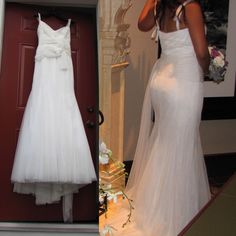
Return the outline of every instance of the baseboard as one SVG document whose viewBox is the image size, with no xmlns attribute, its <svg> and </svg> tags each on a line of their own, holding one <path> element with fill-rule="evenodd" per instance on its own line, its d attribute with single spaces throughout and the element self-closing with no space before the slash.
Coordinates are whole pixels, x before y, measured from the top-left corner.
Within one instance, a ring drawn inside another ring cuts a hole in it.
<svg viewBox="0 0 236 236">
<path fill-rule="evenodd" d="M 206 165 L 209 180 L 212 186 L 220 187 L 221 186 L 236 172 L 236 153 L 223 153 L 221 154 L 215 154 L 205 155 L 204 157 Z"/>
<path fill-rule="evenodd" d="M 207 172 L 210 184 L 213 186 L 219 187 L 223 185 L 236 171 L 236 153 L 222 153 L 218 154 L 210 154 L 204 155 L 205 165 L 206 163 Z M 129 173 L 132 166 L 132 160 L 128 160 L 130 161 L 124 161 L 126 172 Z"/>
<path fill-rule="evenodd" d="M 98 224 L 69 224 L 61 223 L 63 224 L 49 223 L 26 223 L 6 222 L 0 222 L 0 236 L 4 231 L 6 235 L 8 234 L 10 235 L 14 233 L 17 233 L 17 235 L 29 233 L 31 236 L 40 232 L 43 235 L 69 235 L 73 234 L 78 235 L 97 235 L 98 233 Z"/>
</svg>

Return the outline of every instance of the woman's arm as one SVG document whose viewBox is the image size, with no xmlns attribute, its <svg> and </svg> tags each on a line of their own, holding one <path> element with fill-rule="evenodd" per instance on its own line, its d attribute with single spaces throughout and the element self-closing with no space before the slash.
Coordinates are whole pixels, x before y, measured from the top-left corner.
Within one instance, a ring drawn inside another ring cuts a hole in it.
<svg viewBox="0 0 236 236">
<path fill-rule="evenodd" d="M 147 0 L 142 11 L 141 12 L 138 21 L 138 28 L 142 31 L 148 31 L 153 28 L 155 24 L 154 11 L 155 4 L 156 0 Z M 159 4 L 159 1 L 161 0 L 157 0 L 157 4 Z"/>
<path fill-rule="evenodd" d="M 198 61 L 204 73 L 208 73 L 210 60 L 209 55 L 208 48 L 208 44 L 206 40 L 204 22 L 200 5 L 196 2 L 192 2 L 194 3 L 190 3 L 185 6 L 185 16 L 186 24 L 189 29 L 189 31 Z"/>
</svg>

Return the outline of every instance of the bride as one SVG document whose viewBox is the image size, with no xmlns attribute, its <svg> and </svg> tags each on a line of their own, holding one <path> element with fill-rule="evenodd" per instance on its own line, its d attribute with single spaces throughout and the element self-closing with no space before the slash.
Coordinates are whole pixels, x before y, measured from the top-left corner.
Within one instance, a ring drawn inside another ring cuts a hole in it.
<svg viewBox="0 0 236 236">
<path fill-rule="evenodd" d="M 203 99 L 203 74 L 208 72 L 209 62 L 209 57 L 201 8 L 198 1 L 190 0 L 183 1 L 179 0 L 147 0 L 139 18 L 138 26 L 141 31 L 148 31 L 155 27 L 156 38 L 160 40 L 162 51 L 160 59 L 154 65 L 146 90 L 143 107 L 139 137 L 133 164 L 126 189 L 126 193 L 134 202 L 133 218 L 131 223 L 123 229 L 118 229 L 117 223 L 126 217 L 125 207 L 121 209 L 113 222 L 118 231 L 114 235 L 177 236 L 180 232 L 208 201 L 210 197 L 209 187 L 206 172 L 199 135 L 199 128 Z M 153 112 L 155 117 L 154 122 L 152 116 Z"/>
</svg>

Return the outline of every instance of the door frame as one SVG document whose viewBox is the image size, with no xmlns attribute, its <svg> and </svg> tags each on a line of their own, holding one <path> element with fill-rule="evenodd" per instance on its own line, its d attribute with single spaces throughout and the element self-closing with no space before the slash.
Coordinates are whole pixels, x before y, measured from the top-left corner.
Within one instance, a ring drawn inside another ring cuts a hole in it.
<svg viewBox="0 0 236 236">
<path fill-rule="evenodd" d="M 73 7 L 92 7 L 97 9 L 97 33 L 98 43 L 97 48 L 98 70 L 99 74 L 98 78 L 99 82 L 99 106 L 105 117 L 105 122 L 99 131 L 99 137 L 106 142 L 108 146 L 112 148 L 121 161 L 123 160 L 124 119 L 124 107 L 125 79 L 124 69 L 129 65 L 127 57 L 130 51 L 130 40 L 128 32 L 129 25 L 125 21 L 125 16 L 132 4 L 133 0 L 118 0 L 114 1 L 100 0 L 41 0 L 40 5 L 62 6 Z M 8 2 L 38 4 L 39 0 L 0 0 L 0 62 L 1 64 L 2 44 L 4 28 L 5 3 Z M 8 225 L 9 223 L 0 222 L 0 232 L 8 227 L 8 229 L 16 230 L 21 230 L 25 223 L 21 223 Z M 70 225 L 72 232 L 81 232 L 78 227 L 83 230 L 83 225 L 75 225 Z M 28 227 L 41 231 L 43 229 L 37 227 L 33 224 L 27 223 Z M 115 93 L 112 89 L 112 84 L 120 84 Z M 115 102 L 118 109 L 117 110 L 116 115 L 113 108 Z M 94 226 L 90 224 L 91 228 L 91 232 L 94 232 Z M 118 127 L 118 129 L 114 131 L 114 127 Z M 119 117 L 119 119 L 112 119 L 115 117 Z M 48 227 L 44 229 L 51 231 Z M 116 136 L 116 141 L 112 138 Z"/>
<path fill-rule="evenodd" d="M 0 222 L 0 235 L 2 231 L 3 232 L 35 232 L 68 233 L 98 233 L 98 224 L 93 223 L 87 224 L 82 224 L 74 223 L 76 224 L 46 223 L 30 223 L 24 222 L 20 223 L 6 222 Z M 87 0 L 66 1 L 68 0 L 56 0 L 52 1 L 46 0 L 39 5 L 52 6 L 78 7 L 97 7 L 97 0 L 93 0 L 89 1 L 89 5 L 84 3 Z M 38 3 L 33 0 L 27 0 L 29 1 L 23 0 L 1 0 L 0 3 L 0 71 L 1 69 L 2 49 L 3 41 L 4 27 L 5 7 L 5 3 L 9 2 L 20 3 L 25 3 L 35 5 Z"/>
</svg>

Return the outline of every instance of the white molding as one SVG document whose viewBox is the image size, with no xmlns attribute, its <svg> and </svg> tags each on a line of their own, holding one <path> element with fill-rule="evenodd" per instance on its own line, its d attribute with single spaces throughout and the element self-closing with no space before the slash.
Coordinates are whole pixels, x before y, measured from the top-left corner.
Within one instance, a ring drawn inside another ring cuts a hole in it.
<svg viewBox="0 0 236 236">
<path fill-rule="evenodd" d="M 129 64 L 127 61 L 117 64 L 114 64 L 111 66 L 112 70 L 112 72 L 119 72 L 123 70 L 130 65 Z"/>
<path fill-rule="evenodd" d="M 98 224 L 68 224 L 60 223 L 62 224 L 50 223 L 18 223 L 4 222 L 0 222 L 0 231 L 7 231 L 28 232 L 48 232 L 69 233 L 98 233 Z"/>
<path fill-rule="evenodd" d="M 0 1 L 0 68 L 1 70 L 1 66 L 2 50 L 3 38 L 4 28 L 4 24 L 5 8 L 5 1 L 3 0 L 4 1 Z"/>
<path fill-rule="evenodd" d="M 104 141 L 110 149 L 112 149 L 114 157 L 123 162 L 123 151 L 124 129 L 124 102 L 125 80 L 124 69 L 128 66 L 127 57 L 130 52 L 130 38 L 128 32 L 129 24 L 125 24 L 125 15 L 131 6 L 131 0 L 117 0 L 113 1 L 109 0 L 104 0 L 99 2 L 99 57 L 99 94 L 100 108 L 104 115 L 105 121 L 100 130 L 100 139 Z"/>
</svg>

